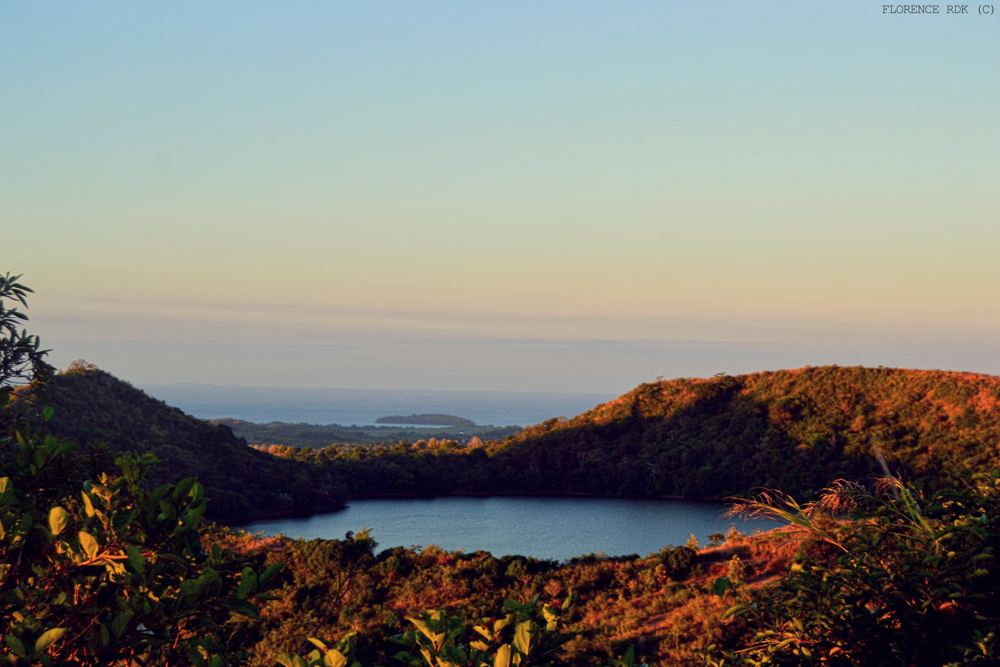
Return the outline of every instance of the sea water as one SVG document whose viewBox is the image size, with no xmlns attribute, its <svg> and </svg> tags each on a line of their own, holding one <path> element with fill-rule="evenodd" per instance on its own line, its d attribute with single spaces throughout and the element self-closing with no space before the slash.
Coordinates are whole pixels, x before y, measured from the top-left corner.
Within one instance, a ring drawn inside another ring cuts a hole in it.
<svg viewBox="0 0 1000 667">
<path fill-rule="evenodd" d="M 560 416 L 570 418 L 616 397 L 610 394 L 563 393 L 352 389 L 223 386 L 190 384 L 146 385 L 139 387 L 149 394 L 197 418 L 206 419 L 228 417 L 256 423 L 278 422 L 369 426 L 382 416 L 441 413 L 471 419 L 478 425 L 508 426 L 513 425 L 526 426 Z"/>
</svg>

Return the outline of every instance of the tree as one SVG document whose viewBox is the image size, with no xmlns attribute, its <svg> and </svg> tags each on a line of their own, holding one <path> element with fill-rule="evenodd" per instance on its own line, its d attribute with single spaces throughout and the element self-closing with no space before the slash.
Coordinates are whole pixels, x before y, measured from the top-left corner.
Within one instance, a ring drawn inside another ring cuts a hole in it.
<svg viewBox="0 0 1000 667">
<path fill-rule="evenodd" d="M 40 339 L 36 336 L 30 335 L 19 325 L 29 318 L 15 308 L 7 308 L 5 300 L 17 301 L 27 309 L 26 295 L 34 291 L 16 281 L 22 276 L 12 276 L 8 273 L 0 277 L 0 397 L 6 396 L 14 386 L 28 382 L 47 380 L 55 370 L 43 359 L 49 351 L 40 349 Z"/>
</svg>

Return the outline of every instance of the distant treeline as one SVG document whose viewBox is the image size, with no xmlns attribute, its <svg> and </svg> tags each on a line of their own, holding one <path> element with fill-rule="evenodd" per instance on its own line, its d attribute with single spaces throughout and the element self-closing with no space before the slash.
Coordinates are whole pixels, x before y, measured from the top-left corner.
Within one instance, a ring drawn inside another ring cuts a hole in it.
<svg viewBox="0 0 1000 667">
<path fill-rule="evenodd" d="M 453 440 L 464 445 L 474 442 L 503 439 L 520 433 L 522 429 L 518 426 L 496 427 L 489 426 L 449 427 L 342 426 L 337 424 L 319 425 L 300 423 L 293 424 L 280 422 L 261 424 L 228 418 L 220 418 L 209 421 L 227 427 L 251 445 L 282 445 L 299 448 L 305 447 L 318 448 L 334 445 L 352 449 L 360 445 L 371 445 L 392 443 L 404 440 L 415 441 L 428 438 Z"/>
</svg>

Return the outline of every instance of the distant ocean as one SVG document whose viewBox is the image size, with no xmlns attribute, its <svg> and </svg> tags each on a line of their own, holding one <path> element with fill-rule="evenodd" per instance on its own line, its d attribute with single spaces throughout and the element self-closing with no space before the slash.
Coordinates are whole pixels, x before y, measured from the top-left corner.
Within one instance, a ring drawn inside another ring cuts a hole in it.
<svg viewBox="0 0 1000 667">
<path fill-rule="evenodd" d="M 565 393 L 351 389 L 222 386 L 190 384 L 139 385 L 148 394 L 197 418 L 206 419 L 228 417 L 256 423 L 273 422 L 369 426 L 382 416 L 439 413 L 471 419 L 478 425 L 508 426 L 513 425 L 526 426 L 559 416 L 571 418 L 617 396 L 611 394 Z"/>
</svg>

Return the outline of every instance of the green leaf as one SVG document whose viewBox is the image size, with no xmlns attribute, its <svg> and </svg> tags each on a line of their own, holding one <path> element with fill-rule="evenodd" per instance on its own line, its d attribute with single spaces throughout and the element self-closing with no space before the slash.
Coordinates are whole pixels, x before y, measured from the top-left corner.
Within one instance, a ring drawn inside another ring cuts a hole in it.
<svg viewBox="0 0 1000 667">
<path fill-rule="evenodd" d="M 84 531 L 80 531 L 78 535 L 82 547 L 88 559 L 92 559 L 96 557 L 99 551 L 99 545 L 96 539 L 88 533 Z"/>
<path fill-rule="evenodd" d="M 256 575 L 251 568 L 247 567 L 242 570 L 239 585 L 235 596 L 240 599 L 245 600 L 250 594 L 256 590 L 257 586 L 257 579 Z"/>
<path fill-rule="evenodd" d="M 196 481 L 196 477 L 189 477 L 182 480 L 177 484 L 172 493 L 171 498 L 174 504 L 179 504 L 188 494 Z"/>
<path fill-rule="evenodd" d="M 68 511 L 58 506 L 52 508 L 49 514 L 49 526 L 53 536 L 60 534 L 64 530 L 72 523 L 72 518 Z"/>
<path fill-rule="evenodd" d="M 135 545 L 129 545 L 126 547 L 126 551 L 128 558 L 128 562 L 132 569 L 141 574 L 145 574 L 145 566 L 146 562 L 140 550 Z"/>
<path fill-rule="evenodd" d="M 264 589 L 273 577 L 277 575 L 283 567 L 284 563 L 276 563 L 265 569 L 258 579 L 258 589 Z"/>
<path fill-rule="evenodd" d="M 281 596 L 274 595 L 261 593 L 254 594 L 254 600 L 269 601 L 281 599 Z"/>
<path fill-rule="evenodd" d="M 503 603 L 503 607 L 505 611 L 514 611 L 512 612 L 523 611 L 523 604 L 511 599 L 505 599 Z"/>
<path fill-rule="evenodd" d="M 542 613 L 544 618 L 547 622 L 558 621 L 558 615 L 556 612 L 546 605 L 542 607 Z"/>
<path fill-rule="evenodd" d="M 721 596 L 728 590 L 730 586 L 730 579 L 727 577 L 718 577 L 713 584 L 712 591 L 714 595 Z"/>
<path fill-rule="evenodd" d="M 498 648 L 494 661 L 493 667 L 510 667 L 512 654 L 512 647 L 508 644 L 504 644 Z"/>
<path fill-rule="evenodd" d="M 206 597 L 221 591 L 222 585 L 221 577 L 213 568 L 206 568 L 193 583 L 194 592 L 201 597 Z"/>
<path fill-rule="evenodd" d="M 5 643 L 9 646 L 14 654 L 19 657 L 26 660 L 28 659 L 28 654 L 22 642 L 16 637 L 12 635 L 5 635 L 4 638 Z"/>
<path fill-rule="evenodd" d="M 112 526 L 115 531 L 119 533 L 124 533 L 131 523 L 136 517 L 138 513 L 137 509 L 132 511 L 128 511 L 114 512 L 112 516 Z"/>
<path fill-rule="evenodd" d="M 420 632 L 433 641 L 437 633 L 431 629 L 428 623 L 424 620 L 407 617 L 407 618 Z"/>
<path fill-rule="evenodd" d="M 283 653 L 276 656 L 275 659 L 279 664 L 285 667 L 309 667 L 308 663 L 298 655 L 290 653 Z"/>
<path fill-rule="evenodd" d="M 126 629 L 132 619 L 133 615 L 131 611 L 125 611 L 115 616 L 111 624 L 111 632 L 116 638 L 120 638 Z"/>
<path fill-rule="evenodd" d="M 721 615 L 720 619 L 724 620 L 730 617 L 735 616 L 737 617 L 744 614 L 748 612 L 748 609 L 746 605 L 741 603 L 730 608 Z"/>
<path fill-rule="evenodd" d="M 41 418 L 43 421 L 47 421 L 51 419 L 54 413 L 54 410 L 52 406 L 46 406 L 41 413 Z"/>
<path fill-rule="evenodd" d="M 790 638 L 782 641 L 773 646 L 773 651 L 776 652 L 793 643 L 797 641 L 797 638 Z"/>
<path fill-rule="evenodd" d="M 626 667 L 632 667 L 635 663 L 635 645 L 630 645 L 623 657 L 619 661 Z"/>
<path fill-rule="evenodd" d="M 53 628 L 42 634 L 36 641 L 34 645 L 35 653 L 40 653 L 46 649 L 52 644 L 60 639 L 68 632 L 68 628 Z"/>
<path fill-rule="evenodd" d="M 88 518 L 94 517 L 96 512 L 91 499 L 89 495 L 86 491 L 81 491 L 82 496 L 83 498 L 85 514 Z"/>
<path fill-rule="evenodd" d="M 179 532 L 192 529 L 207 509 L 207 504 L 203 501 L 199 505 L 188 510 L 181 519 L 184 528 L 179 528 L 174 532 Z"/>
<path fill-rule="evenodd" d="M 234 597 L 224 600 L 222 604 L 226 609 L 242 615 L 256 620 L 260 620 L 259 612 L 254 605 L 246 601 Z"/>
<path fill-rule="evenodd" d="M 148 513 L 158 508 L 159 504 L 165 495 L 172 490 L 172 485 L 168 484 L 165 484 L 156 488 L 149 496 L 145 506 L 145 511 Z"/>
<path fill-rule="evenodd" d="M 529 620 L 520 623 L 516 626 L 513 643 L 514 647 L 522 654 L 526 655 L 530 652 L 532 639 L 536 638 L 539 628 L 533 621 Z"/>
<path fill-rule="evenodd" d="M 326 667 L 346 667 L 348 662 L 347 658 L 339 651 L 335 649 L 331 649 L 324 655 L 322 664 Z"/>
</svg>

